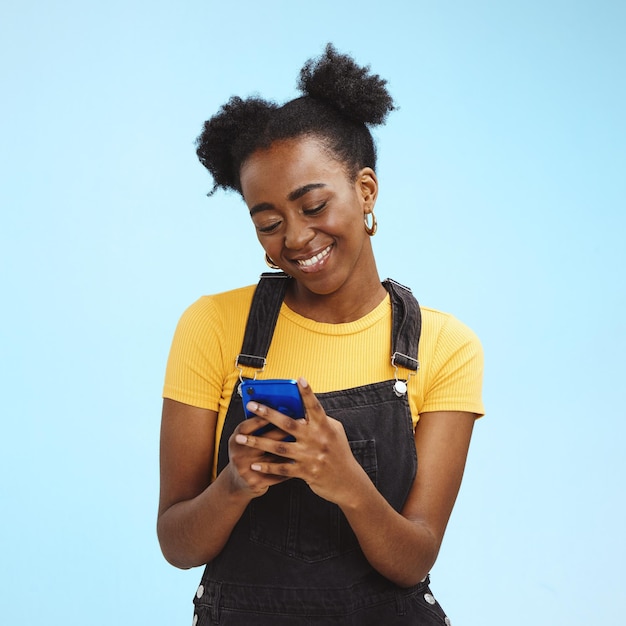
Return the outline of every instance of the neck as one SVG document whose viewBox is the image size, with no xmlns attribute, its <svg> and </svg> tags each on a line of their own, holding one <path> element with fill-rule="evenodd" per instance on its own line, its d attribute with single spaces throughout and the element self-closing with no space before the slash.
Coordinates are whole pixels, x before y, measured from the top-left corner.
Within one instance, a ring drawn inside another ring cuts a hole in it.
<svg viewBox="0 0 626 626">
<path fill-rule="evenodd" d="M 359 284 L 347 286 L 343 289 L 329 294 L 318 294 L 307 289 L 296 281 L 291 281 L 292 285 L 285 297 L 285 303 L 294 311 L 300 315 L 318 322 L 335 324 L 353 322 L 365 316 L 378 306 L 386 296 L 387 292 L 381 283 L 377 273 L 375 273 L 372 278 Z"/>
</svg>

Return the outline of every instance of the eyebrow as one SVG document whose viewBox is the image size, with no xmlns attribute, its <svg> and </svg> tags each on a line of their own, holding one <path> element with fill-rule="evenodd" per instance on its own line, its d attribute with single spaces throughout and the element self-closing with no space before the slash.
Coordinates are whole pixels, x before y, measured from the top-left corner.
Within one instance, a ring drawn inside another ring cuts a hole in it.
<svg viewBox="0 0 626 626">
<path fill-rule="evenodd" d="M 307 193 L 312 190 L 327 186 L 323 183 L 312 183 L 307 185 L 306 185 L 295 190 L 290 193 L 287 197 L 289 201 L 294 201 L 302 197 Z"/>
<path fill-rule="evenodd" d="M 305 195 L 309 192 L 315 189 L 326 187 L 326 184 L 322 183 L 311 183 L 298 188 L 289 193 L 286 199 L 291 202 L 297 200 Z M 250 209 L 250 215 L 252 216 L 259 212 L 270 210 L 274 208 L 272 204 L 263 202 L 265 203 L 260 203 L 254 206 Z"/>
</svg>

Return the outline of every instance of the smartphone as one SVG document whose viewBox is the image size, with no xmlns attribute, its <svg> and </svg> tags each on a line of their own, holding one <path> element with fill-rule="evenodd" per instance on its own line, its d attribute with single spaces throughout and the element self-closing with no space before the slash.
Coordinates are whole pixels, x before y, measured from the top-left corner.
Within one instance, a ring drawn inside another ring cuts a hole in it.
<svg viewBox="0 0 626 626">
<path fill-rule="evenodd" d="M 254 401 L 274 409 L 295 419 L 305 418 L 305 413 L 303 403 L 295 380 L 285 379 L 271 379 L 269 380 L 243 380 L 240 389 L 246 418 L 255 417 L 253 413 L 249 412 L 246 406 L 248 402 Z M 271 423 L 257 430 L 254 434 L 261 435 L 275 428 Z"/>
</svg>

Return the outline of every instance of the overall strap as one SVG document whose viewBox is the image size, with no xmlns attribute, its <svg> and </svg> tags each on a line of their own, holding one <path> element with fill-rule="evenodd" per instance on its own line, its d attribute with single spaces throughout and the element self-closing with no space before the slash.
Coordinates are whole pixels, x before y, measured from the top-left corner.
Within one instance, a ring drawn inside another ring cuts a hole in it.
<svg viewBox="0 0 626 626">
<path fill-rule="evenodd" d="M 235 365 L 240 370 L 240 378 L 243 379 L 243 368 L 248 367 L 260 371 L 264 370 L 267 355 L 288 283 L 289 276 L 281 272 L 267 272 L 262 274 L 255 290 L 248 315 L 241 352 L 236 358 Z M 228 447 L 228 441 L 237 425 L 244 419 L 243 407 L 241 398 L 235 389 L 231 397 L 219 442 L 217 470 L 219 474 L 229 461 Z"/>
<path fill-rule="evenodd" d="M 392 306 L 392 349 L 391 362 L 394 367 L 402 367 L 416 372 L 419 368 L 418 355 L 419 343 L 421 332 L 421 313 L 419 305 L 409 288 L 389 278 L 382 283 L 390 295 Z"/>
<path fill-rule="evenodd" d="M 236 365 L 262 370 L 265 365 L 265 358 L 268 352 L 290 276 L 282 272 L 267 272 L 262 274 L 254 294 L 246 326 L 241 353 L 237 357 Z M 392 347 L 391 362 L 394 367 L 402 367 L 416 372 L 419 368 L 418 351 L 421 332 L 421 313 L 419 305 L 409 288 L 389 278 L 382 283 L 390 295 L 392 307 Z"/>
<path fill-rule="evenodd" d="M 261 371 L 265 365 L 265 358 L 269 349 L 276 323 L 285 294 L 288 283 L 289 276 L 282 272 L 267 272 L 262 274 L 254 294 L 247 321 L 241 353 L 237 357 L 236 366 L 251 367 Z"/>
</svg>

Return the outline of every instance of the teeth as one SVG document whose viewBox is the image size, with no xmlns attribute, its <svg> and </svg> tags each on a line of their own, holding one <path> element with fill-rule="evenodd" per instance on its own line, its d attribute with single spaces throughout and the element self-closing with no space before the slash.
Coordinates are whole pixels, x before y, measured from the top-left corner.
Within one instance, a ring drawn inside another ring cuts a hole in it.
<svg viewBox="0 0 626 626">
<path fill-rule="evenodd" d="M 318 254 L 308 259 L 302 260 L 297 261 L 298 265 L 305 266 L 311 266 L 316 263 L 329 254 L 331 247 L 330 244 L 327 248 Z"/>
</svg>

